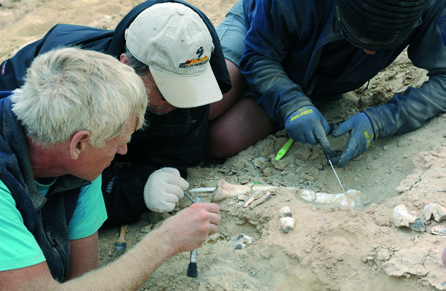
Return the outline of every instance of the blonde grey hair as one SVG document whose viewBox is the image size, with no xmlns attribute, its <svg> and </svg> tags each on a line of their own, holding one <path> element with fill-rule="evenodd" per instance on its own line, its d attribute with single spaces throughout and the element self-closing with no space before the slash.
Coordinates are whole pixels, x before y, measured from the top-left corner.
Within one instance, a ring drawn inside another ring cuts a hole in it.
<svg viewBox="0 0 446 291">
<path fill-rule="evenodd" d="M 126 123 L 132 116 L 136 116 L 136 130 L 144 126 L 144 116 L 148 101 L 144 85 L 141 78 L 135 73 L 133 69 L 110 56 L 97 52 L 75 48 L 59 48 L 36 57 L 27 72 L 24 85 L 13 92 L 11 99 L 13 103 L 13 111 L 24 127 L 28 138 L 44 146 L 48 146 L 67 141 L 71 135 L 81 130 L 86 130 L 91 133 L 90 144 L 96 148 L 104 146 L 105 142 L 124 133 Z"/>
</svg>

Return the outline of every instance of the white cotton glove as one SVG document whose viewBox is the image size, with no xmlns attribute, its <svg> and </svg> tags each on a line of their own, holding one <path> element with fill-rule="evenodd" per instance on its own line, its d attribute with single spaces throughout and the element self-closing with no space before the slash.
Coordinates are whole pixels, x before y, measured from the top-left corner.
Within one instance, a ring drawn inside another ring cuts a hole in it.
<svg viewBox="0 0 446 291">
<path fill-rule="evenodd" d="M 176 204 L 184 195 L 184 190 L 188 189 L 189 183 L 181 177 L 178 169 L 165 167 L 152 173 L 149 177 L 144 188 L 144 200 L 147 207 L 154 212 L 169 212 L 173 210 Z"/>
</svg>

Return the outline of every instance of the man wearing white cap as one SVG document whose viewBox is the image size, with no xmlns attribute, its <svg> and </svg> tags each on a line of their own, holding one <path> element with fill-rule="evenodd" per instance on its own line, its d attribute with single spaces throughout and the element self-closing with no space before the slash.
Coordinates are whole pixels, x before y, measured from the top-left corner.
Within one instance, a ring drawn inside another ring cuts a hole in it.
<svg viewBox="0 0 446 291">
<path fill-rule="evenodd" d="M 186 180 L 186 168 L 198 166 L 203 154 L 208 122 L 209 104 L 221 100 L 223 94 L 231 88 L 231 84 L 218 37 L 213 26 L 207 17 L 199 10 L 184 1 L 149 0 L 133 8 L 112 31 L 82 26 L 59 24 L 52 28 L 42 39 L 23 48 L 14 57 L 0 64 L 0 90 L 12 90 L 21 86 L 27 68 L 35 56 L 45 52 L 55 47 L 71 45 L 102 52 L 114 56 L 135 69 L 136 73 L 144 80 L 149 100 L 149 106 L 146 116 L 148 127 L 134 133 L 126 155 L 121 157 L 116 156 L 111 165 L 102 174 L 102 187 L 108 215 L 107 224 L 121 225 L 137 221 L 142 213 L 147 211 L 164 212 L 172 211 L 184 192 L 190 186 Z"/>
</svg>

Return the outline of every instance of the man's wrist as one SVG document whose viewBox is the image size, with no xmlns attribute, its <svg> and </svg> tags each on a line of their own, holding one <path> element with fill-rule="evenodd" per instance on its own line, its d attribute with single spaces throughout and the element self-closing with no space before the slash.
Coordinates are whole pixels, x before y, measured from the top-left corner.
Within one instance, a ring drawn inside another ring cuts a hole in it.
<svg viewBox="0 0 446 291">
<path fill-rule="evenodd" d="M 167 259 L 179 253 L 179 249 L 176 248 L 172 246 L 171 247 L 172 239 L 169 235 L 169 231 L 164 229 L 161 225 L 161 227 L 154 230 L 147 234 L 143 241 L 147 242 L 152 245 L 150 249 L 154 248 L 153 251 L 157 251 L 155 253 L 159 254 L 161 259 L 163 260 Z"/>
</svg>

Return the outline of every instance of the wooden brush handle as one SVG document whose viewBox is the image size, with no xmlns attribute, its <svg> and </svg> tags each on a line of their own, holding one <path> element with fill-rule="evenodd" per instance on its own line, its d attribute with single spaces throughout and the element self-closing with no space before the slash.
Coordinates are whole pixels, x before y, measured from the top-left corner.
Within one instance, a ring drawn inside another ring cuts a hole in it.
<svg viewBox="0 0 446 291">
<path fill-rule="evenodd" d="M 125 242 L 125 237 L 128 225 L 122 225 L 120 229 L 120 234 L 117 240 L 119 242 Z"/>
</svg>

